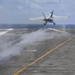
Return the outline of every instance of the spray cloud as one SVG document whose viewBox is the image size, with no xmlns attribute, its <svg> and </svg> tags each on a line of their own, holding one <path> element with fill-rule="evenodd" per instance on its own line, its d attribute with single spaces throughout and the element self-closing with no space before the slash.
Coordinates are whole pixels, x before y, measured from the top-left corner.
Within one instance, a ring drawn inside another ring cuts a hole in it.
<svg viewBox="0 0 75 75">
<path fill-rule="evenodd" d="M 46 32 L 46 28 L 45 30 L 39 29 L 39 30 L 29 33 L 23 34 L 20 38 L 21 40 L 17 43 L 13 45 L 12 46 L 13 41 L 10 41 L 7 43 L 4 42 L 2 46 L 0 46 L 0 66 L 2 64 L 12 57 L 18 54 L 19 52 L 20 54 L 20 51 L 26 47 L 32 45 L 30 44 L 34 43 L 38 41 L 41 41 L 47 39 L 51 39 L 55 37 L 56 36 L 60 35 L 61 34 L 57 34 L 52 32 L 50 33 L 51 32 Z"/>
</svg>

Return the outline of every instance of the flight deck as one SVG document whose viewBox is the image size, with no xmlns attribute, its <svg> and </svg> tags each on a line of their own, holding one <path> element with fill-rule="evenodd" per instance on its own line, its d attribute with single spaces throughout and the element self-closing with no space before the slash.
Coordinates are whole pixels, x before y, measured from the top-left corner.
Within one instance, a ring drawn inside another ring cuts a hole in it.
<svg viewBox="0 0 75 75">
<path fill-rule="evenodd" d="M 75 29 L 74 29 L 65 30 L 69 32 L 61 32 L 44 29 L 45 30 L 41 29 L 37 30 L 38 29 L 14 29 L 10 31 L 5 34 L 1 35 L 0 38 L 0 50 L 1 48 L 0 53 L 3 55 L 0 55 L 0 75 L 75 75 Z M 1 32 L 5 31 L 5 28 L 4 30 L 0 30 Z"/>
</svg>

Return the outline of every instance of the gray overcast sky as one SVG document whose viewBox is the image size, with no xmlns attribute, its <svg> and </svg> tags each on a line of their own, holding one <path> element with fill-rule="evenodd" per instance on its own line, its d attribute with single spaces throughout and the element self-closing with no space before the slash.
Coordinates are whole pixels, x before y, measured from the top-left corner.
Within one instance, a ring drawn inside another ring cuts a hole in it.
<svg viewBox="0 0 75 75">
<path fill-rule="evenodd" d="M 19 24 L 31 23 L 28 19 L 28 18 L 33 17 L 38 17 L 42 16 L 42 12 L 41 14 L 42 10 L 46 15 L 48 15 L 50 11 L 54 10 L 55 11 L 54 14 L 59 16 L 60 15 L 66 16 L 70 16 L 70 19 L 69 19 L 62 21 L 57 21 L 57 23 L 61 23 L 70 24 L 68 23 L 73 24 L 75 24 L 74 17 L 75 19 L 75 0 L 0 0 L 0 23 L 6 23 L 11 24 L 16 23 L 14 24 L 18 23 L 17 24 L 21 23 Z"/>
</svg>

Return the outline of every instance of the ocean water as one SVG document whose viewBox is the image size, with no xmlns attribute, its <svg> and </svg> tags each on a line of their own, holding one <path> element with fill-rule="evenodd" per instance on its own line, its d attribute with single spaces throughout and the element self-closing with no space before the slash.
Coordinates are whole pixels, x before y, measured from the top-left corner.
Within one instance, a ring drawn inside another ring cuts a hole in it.
<svg viewBox="0 0 75 75">
<path fill-rule="evenodd" d="M 0 24 L 0 28 L 61 28 L 65 27 L 66 28 L 75 28 L 75 24 L 70 24 L 62 25 L 58 24 L 54 25 L 52 24 L 48 24 L 44 26 L 43 24 Z"/>
</svg>

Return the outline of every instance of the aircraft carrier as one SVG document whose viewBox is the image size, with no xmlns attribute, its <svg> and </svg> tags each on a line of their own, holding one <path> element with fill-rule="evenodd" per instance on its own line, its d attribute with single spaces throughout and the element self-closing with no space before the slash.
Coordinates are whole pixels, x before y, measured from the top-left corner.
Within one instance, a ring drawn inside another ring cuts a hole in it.
<svg viewBox="0 0 75 75">
<path fill-rule="evenodd" d="M 18 29 L 14 29 L 8 32 L 7 33 L 0 36 L 0 75 L 75 75 L 75 28 L 69 29 L 64 30 L 66 31 L 61 30 L 61 32 L 57 31 L 53 31 L 48 29 L 49 30 L 45 29 L 38 29 L 40 30 L 34 29 L 23 29 L 25 28 L 21 29 L 20 28 Z M 2 31 L 5 31 L 5 29 L 0 29 L 0 33 Z"/>
</svg>

